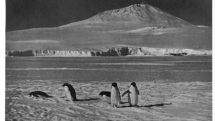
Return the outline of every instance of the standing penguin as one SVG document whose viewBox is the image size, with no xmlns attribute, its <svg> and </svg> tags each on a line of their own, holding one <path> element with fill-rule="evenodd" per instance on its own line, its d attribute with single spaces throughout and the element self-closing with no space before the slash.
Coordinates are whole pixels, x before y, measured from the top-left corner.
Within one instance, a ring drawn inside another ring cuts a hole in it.
<svg viewBox="0 0 215 121">
<path fill-rule="evenodd" d="M 121 95 L 123 96 L 128 93 L 128 101 L 131 107 L 132 106 L 137 106 L 138 102 L 138 98 L 139 90 L 138 90 L 135 82 L 132 82 L 129 88 L 130 89 L 126 91 Z"/>
<path fill-rule="evenodd" d="M 113 82 L 115 83 L 112 83 L 111 90 L 111 106 L 114 107 L 119 107 L 120 105 L 120 99 L 121 101 L 120 96 L 120 92 L 117 86 L 117 83 Z"/>
<path fill-rule="evenodd" d="M 73 86 L 67 83 L 65 83 L 62 85 L 64 88 L 65 94 L 68 100 L 73 101 L 77 101 L 75 89 L 72 87 Z"/>
</svg>

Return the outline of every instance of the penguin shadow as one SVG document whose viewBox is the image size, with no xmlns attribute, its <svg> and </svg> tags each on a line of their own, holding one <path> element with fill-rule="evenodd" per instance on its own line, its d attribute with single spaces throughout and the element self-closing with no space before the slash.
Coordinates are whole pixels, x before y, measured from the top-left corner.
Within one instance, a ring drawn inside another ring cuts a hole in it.
<svg viewBox="0 0 215 121">
<path fill-rule="evenodd" d="M 83 101 L 91 101 L 100 100 L 100 98 L 89 98 L 87 99 L 80 99 L 72 100 L 76 102 Z M 62 98 L 66 98 L 66 96 L 62 96 L 64 97 L 59 97 Z M 65 101 L 69 101 L 67 98 Z"/>
<path fill-rule="evenodd" d="M 86 99 L 78 99 L 75 101 L 91 101 L 100 100 L 100 98 L 90 98 Z"/>
<path fill-rule="evenodd" d="M 156 107 L 161 107 L 167 105 L 172 105 L 172 103 L 159 103 L 157 104 L 143 105 L 139 105 L 135 106 L 125 105 L 121 106 L 121 108 L 134 107 L 149 107 L 147 108 Z"/>
<path fill-rule="evenodd" d="M 153 107 L 161 107 L 167 105 L 172 105 L 172 103 L 161 103 L 157 104 L 153 104 L 149 105 L 137 106 L 140 107 L 150 107 L 148 108 Z"/>
<path fill-rule="evenodd" d="M 130 102 L 120 102 L 120 104 L 125 104 Z"/>
<path fill-rule="evenodd" d="M 128 103 L 129 102 L 120 102 L 121 105 Z M 112 103 L 108 101 L 102 101 L 104 102 L 108 102 L 106 103 L 110 104 Z M 125 107 L 127 106 L 122 106 Z"/>
</svg>

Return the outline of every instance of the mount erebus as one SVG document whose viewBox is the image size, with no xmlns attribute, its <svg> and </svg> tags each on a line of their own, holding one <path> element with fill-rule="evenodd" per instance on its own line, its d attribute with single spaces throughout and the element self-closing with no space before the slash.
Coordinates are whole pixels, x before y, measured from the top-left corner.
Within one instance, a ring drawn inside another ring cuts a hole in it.
<svg viewBox="0 0 215 121">
<path fill-rule="evenodd" d="M 6 32 L 6 45 L 7 55 L 12 56 L 20 55 L 39 56 L 107 56 L 138 55 L 142 56 L 147 55 L 167 55 L 183 53 L 186 55 L 196 54 L 195 55 L 212 55 L 212 28 L 201 25 L 193 25 L 181 19 L 171 15 L 155 7 L 145 4 L 136 4 L 124 8 L 106 11 L 98 14 L 88 19 L 81 21 L 72 23 L 58 27 L 48 28 L 37 28 L 25 30 Z"/>
</svg>

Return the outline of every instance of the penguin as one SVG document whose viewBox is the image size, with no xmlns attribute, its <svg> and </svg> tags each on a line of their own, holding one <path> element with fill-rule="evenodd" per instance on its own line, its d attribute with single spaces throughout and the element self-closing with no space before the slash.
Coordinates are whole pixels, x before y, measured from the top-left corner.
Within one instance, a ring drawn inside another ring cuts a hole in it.
<svg viewBox="0 0 215 121">
<path fill-rule="evenodd" d="M 64 88 L 65 94 L 68 100 L 71 101 L 78 101 L 76 97 L 76 93 L 75 90 L 72 85 L 68 84 L 69 83 L 65 83 L 62 85 Z"/>
<path fill-rule="evenodd" d="M 110 97 L 111 96 L 111 92 L 109 91 L 102 91 L 102 93 L 101 91 L 99 95 L 105 97 L 103 96 L 107 97 Z"/>
<path fill-rule="evenodd" d="M 134 107 L 132 106 L 137 106 L 138 102 L 138 100 L 139 90 L 138 90 L 135 82 L 132 82 L 129 88 L 130 89 L 126 91 L 121 95 L 124 96 L 126 94 L 128 94 L 128 101 L 130 105 L 130 106 Z"/>
<path fill-rule="evenodd" d="M 109 91 L 102 91 L 102 93 L 101 91 L 99 95 L 103 97 L 103 100 L 108 102 L 109 104 L 110 102 L 111 92 Z"/>
<path fill-rule="evenodd" d="M 50 96 L 44 92 L 40 91 L 34 91 L 30 93 L 29 92 L 29 96 L 39 97 L 48 98 L 53 98 L 53 96 Z"/>
<path fill-rule="evenodd" d="M 120 97 L 120 92 L 118 86 L 117 88 L 117 83 L 113 82 L 115 83 L 112 83 L 111 90 L 111 106 L 113 107 L 117 107 L 117 109 L 120 105 L 121 100 Z"/>
</svg>

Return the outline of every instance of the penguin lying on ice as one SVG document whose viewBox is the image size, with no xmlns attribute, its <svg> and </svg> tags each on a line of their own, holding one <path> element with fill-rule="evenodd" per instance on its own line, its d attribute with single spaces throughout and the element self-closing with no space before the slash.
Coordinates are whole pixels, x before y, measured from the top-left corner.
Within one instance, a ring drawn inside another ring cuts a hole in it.
<svg viewBox="0 0 215 121">
<path fill-rule="evenodd" d="M 109 91 L 102 91 L 102 93 L 101 91 L 99 95 L 105 97 L 103 96 L 110 97 L 111 96 L 111 92 Z"/>
<path fill-rule="evenodd" d="M 102 96 L 103 100 L 108 102 L 109 104 L 110 102 L 111 98 L 110 100 L 111 94 L 111 92 L 109 91 L 102 91 L 102 93 L 101 91 L 99 95 Z"/>
<path fill-rule="evenodd" d="M 40 91 L 34 91 L 30 93 L 29 92 L 29 96 L 38 97 L 49 98 L 53 98 L 53 96 L 50 96 L 44 92 Z"/>
</svg>

